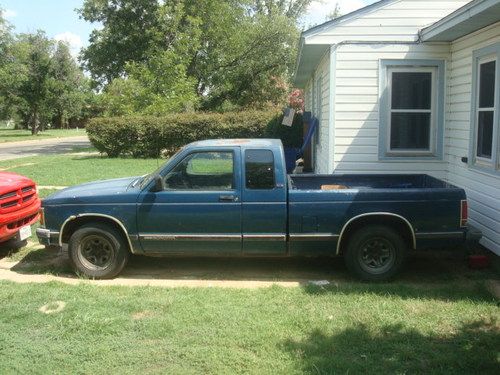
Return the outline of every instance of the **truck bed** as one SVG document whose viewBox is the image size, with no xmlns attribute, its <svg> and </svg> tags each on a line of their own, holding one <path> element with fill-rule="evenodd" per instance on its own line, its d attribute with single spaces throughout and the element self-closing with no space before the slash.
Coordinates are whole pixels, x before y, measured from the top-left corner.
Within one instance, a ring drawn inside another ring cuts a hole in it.
<svg viewBox="0 0 500 375">
<path fill-rule="evenodd" d="M 367 189 L 446 189 L 455 188 L 455 186 L 425 174 L 395 174 L 391 175 L 363 174 L 315 175 L 289 175 L 290 188 L 293 190 L 333 190 L 354 189 L 358 190 Z"/>
</svg>

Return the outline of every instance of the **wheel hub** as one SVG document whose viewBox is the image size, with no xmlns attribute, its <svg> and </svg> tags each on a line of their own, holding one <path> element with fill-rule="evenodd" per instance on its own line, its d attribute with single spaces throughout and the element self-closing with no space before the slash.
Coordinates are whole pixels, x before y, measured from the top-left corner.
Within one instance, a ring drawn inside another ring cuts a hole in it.
<svg viewBox="0 0 500 375">
<path fill-rule="evenodd" d="M 81 243 L 78 253 L 80 260 L 87 268 L 94 269 L 104 269 L 110 265 L 114 256 L 114 251 L 111 242 L 102 236 L 93 235 L 85 238 Z"/>
<path fill-rule="evenodd" d="M 371 273 L 376 273 L 383 272 L 394 263 L 395 255 L 395 250 L 393 245 L 387 240 L 383 238 L 372 238 L 364 243 L 359 254 L 359 260 L 362 268 Z"/>
</svg>

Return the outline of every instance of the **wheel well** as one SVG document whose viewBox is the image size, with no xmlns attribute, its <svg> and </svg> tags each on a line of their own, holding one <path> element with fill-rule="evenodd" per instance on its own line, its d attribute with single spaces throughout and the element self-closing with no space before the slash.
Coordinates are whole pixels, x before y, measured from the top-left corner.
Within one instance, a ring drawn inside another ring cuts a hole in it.
<svg viewBox="0 0 500 375">
<path fill-rule="evenodd" d="M 125 241 L 129 247 L 129 251 L 131 251 L 129 239 L 126 233 L 120 224 L 111 218 L 98 216 L 81 216 L 71 220 L 67 222 L 63 229 L 61 240 L 62 243 L 68 243 L 73 233 L 77 230 L 82 226 L 86 224 L 95 223 L 103 223 L 108 225 L 116 230 L 122 235 Z"/>
<path fill-rule="evenodd" d="M 349 241 L 350 237 L 359 229 L 368 225 L 383 225 L 395 230 L 399 234 L 400 234 L 406 243 L 409 249 L 414 249 L 414 234 L 410 226 L 404 219 L 397 216 L 387 215 L 370 215 L 368 216 L 360 217 L 347 224 L 347 225 L 343 230 L 338 248 L 340 254 L 342 254 L 345 247 Z"/>
</svg>

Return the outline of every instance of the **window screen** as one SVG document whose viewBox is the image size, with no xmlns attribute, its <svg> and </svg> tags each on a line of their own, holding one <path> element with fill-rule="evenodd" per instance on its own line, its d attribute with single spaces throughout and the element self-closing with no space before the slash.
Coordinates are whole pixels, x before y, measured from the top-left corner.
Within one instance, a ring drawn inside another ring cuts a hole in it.
<svg viewBox="0 0 500 375">
<path fill-rule="evenodd" d="M 425 151 L 431 149 L 432 107 L 433 74 L 429 71 L 417 72 L 419 71 L 391 71 L 391 100 L 390 123 L 390 150 L 408 150 Z"/>
<path fill-rule="evenodd" d="M 249 189 L 273 189 L 275 186 L 274 163 L 274 158 L 273 153 L 269 150 L 247 150 L 245 153 L 245 166 L 246 174 L 245 178 L 246 182 L 246 187 Z"/>
<path fill-rule="evenodd" d="M 495 85 L 496 79 L 495 75 L 496 65 L 496 60 L 479 64 L 479 82 L 478 93 L 477 124 L 477 133 L 476 156 L 486 159 L 492 159 L 493 132 L 494 120 L 494 113 Z"/>
</svg>

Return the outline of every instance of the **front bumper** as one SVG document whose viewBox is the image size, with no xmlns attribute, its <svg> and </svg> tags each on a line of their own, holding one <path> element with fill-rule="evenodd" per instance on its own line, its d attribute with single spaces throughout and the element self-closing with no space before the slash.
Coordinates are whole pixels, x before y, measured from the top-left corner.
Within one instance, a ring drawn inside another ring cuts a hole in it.
<svg viewBox="0 0 500 375">
<path fill-rule="evenodd" d="M 41 244 L 47 246 L 59 246 L 59 232 L 48 230 L 50 229 L 41 228 L 37 228 L 36 230 L 36 234 L 40 243 Z"/>
</svg>

